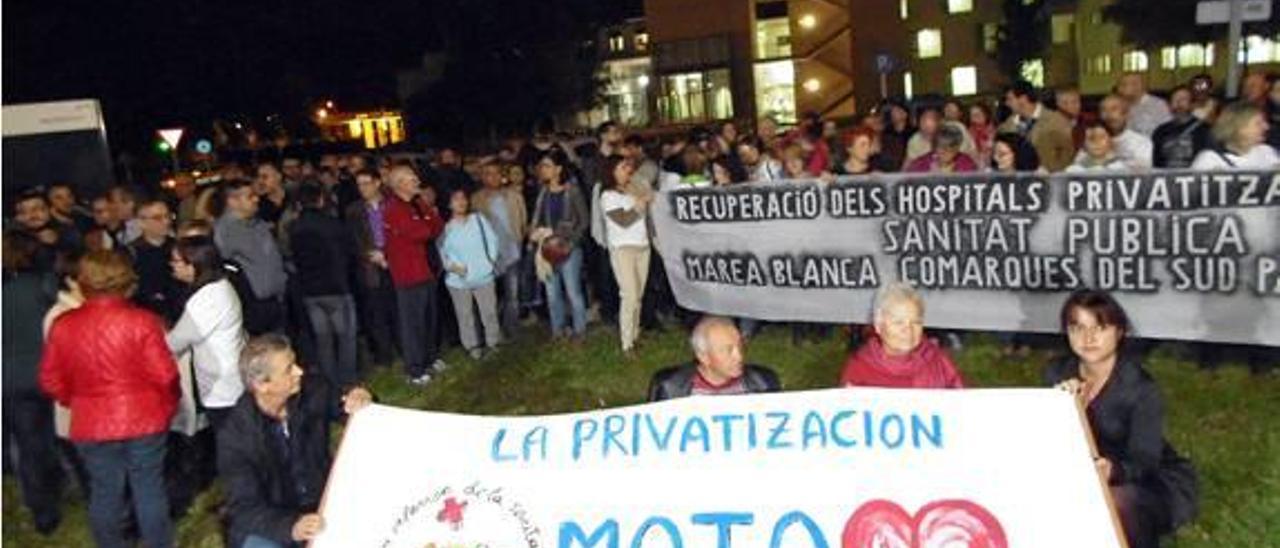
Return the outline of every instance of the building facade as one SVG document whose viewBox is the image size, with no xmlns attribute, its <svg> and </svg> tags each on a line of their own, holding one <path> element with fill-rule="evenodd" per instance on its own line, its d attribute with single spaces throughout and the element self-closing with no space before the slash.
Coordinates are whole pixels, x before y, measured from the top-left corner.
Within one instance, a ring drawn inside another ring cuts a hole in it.
<svg viewBox="0 0 1280 548">
<path fill-rule="evenodd" d="M 644 0 L 645 16 L 602 31 L 600 40 L 606 86 L 605 117 L 634 127 L 702 124 L 725 120 L 752 121 L 765 115 L 790 124 L 809 111 L 833 118 L 853 114 L 857 108 L 887 97 L 951 96 L 960 97 L 996 94 L 1008 81 L 994 61 L 1005 0 L 703 0 L 694 6 L 686 0 Z M 1145 73 L 1152 89 L 1165 90 L 1205 71 L 1220 82 L 1226 75 L 1226 42 L 1172 44 L 1151 50 L 1131 49 L 1120 42 L 1121 28 L 1103 20 L 1102 10 L 1111 0 L 1051 1 L 1044 54 L 1023 64 L 1020 75 L 1038 86 L 1079 88 L 1086 96 L 1107 93 L 1124 71 Z M 1280 36 L 1247 35 L 1241 56 L 1252 70 L 1276 70 L 1280 65 Z"/>
</svg>

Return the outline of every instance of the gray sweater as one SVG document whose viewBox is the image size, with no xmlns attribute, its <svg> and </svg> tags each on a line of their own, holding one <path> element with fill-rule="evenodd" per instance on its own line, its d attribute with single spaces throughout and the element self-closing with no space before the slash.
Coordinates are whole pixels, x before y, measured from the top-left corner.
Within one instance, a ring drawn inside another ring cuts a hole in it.
<svg viewBox="0 0 1280 548">
<path fill-rule="evenodd" d="M 551 227 L 555 234 L 565 238 L 575 245 L 579 244 L 586 235 L 591 222 L 587 203 L 582 190 L 578 184 L 567 184 L 562 192 L 565 202 L 564 213 L 560 221 L 552 227 L 548 221 L 548 214 L 546 200 L 548 195 L 552 193 L 544 186 L 540 191 L 536 200 L 533 215 L 531 219 L 531 229 L 543 226 Z"/>
<path fill-rule="evenodd" d="M 273 236 L 271 225 L 259 219 L 253 218 L 246 220 L 238 218 L 229 211 L 216 221 L 214 235 L 215 243 L 224 259 L 233 260 L 243 269 L 255 296 L 259 299 L 277 298 L 284 293 L 287 277 L 279 248 Z"/>
</svg>

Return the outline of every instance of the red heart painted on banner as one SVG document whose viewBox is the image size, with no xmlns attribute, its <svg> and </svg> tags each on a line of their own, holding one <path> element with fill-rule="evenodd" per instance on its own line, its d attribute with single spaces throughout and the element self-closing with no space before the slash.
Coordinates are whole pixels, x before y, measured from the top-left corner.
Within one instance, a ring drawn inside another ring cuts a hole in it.
<svg viewBox="0 0 1280 548">
<path fill-rule="evenodd" d="M 982 506 L 966 500 L 945 500 L 931 502 L 920 509 L 913 517 L 895 502 L 884 500 L 872 500 L 860 506 L 847 521 L 842 538 L 842 548 L 927 548 L 964 546 L 970 548 L 1008 548 L 1005 534 L 998 520 Z"/>
</svg>

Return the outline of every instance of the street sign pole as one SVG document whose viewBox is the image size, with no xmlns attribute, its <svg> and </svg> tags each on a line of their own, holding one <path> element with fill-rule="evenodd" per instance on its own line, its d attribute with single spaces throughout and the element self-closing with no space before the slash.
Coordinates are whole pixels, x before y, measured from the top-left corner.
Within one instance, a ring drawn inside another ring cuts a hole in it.
<svg viewBox="0 0 1280 548">
<path fill-rule="evenodd" d="M 1268 21 L 1271 17 L 1273 0 L 1202 0 L 1197 4 L 1196 23 L 1200 25 L 1228 24 L 1227 64 L 1226 89 L 1228 99 L 1235 99 L 1239 91 L 1241 72 L 1240 52 L 1243 21 Z"/>
<path fill-rule="evenodd" d="M 1240 83 L 1241 69 L 1239 58 L 1239 50 L 1242 34 L 1242 0 L 1230 0 L 1230 12 L 1228 40 L 1227 86 L 1226 90 L 1228 99 L 1235 99 L 1238 95 Z"/>
</svg>

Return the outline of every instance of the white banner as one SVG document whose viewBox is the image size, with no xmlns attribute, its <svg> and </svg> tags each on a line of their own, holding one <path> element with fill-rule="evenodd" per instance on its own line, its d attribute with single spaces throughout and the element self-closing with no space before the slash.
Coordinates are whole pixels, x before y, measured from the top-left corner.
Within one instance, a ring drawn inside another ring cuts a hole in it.
<svg viewBox="0 0 1280 548">
<path fill-rule="evenodd" d="M 1070 395 L 1051 389 L 941 390 L 839 389 L 737 397 L 700 397 L 572 415 L 532 417 L 476 417 L 371 406 L 351 419 L 332 471 L 322 511 L 327 528 L 312 544 L 318 548 L 384 547 L 601 548 L 634 547 L 905 547 L 926 546 L 1103 548 L 1121 545 L 1102 485 L 1094 467 L 1079 411 Z"/>
<path fill-rule="evenodd" d="M 1280 346 L 1280 175 L 1276 171 L 1200 172 L 1153 171 L 1140 173 L 1036 174 L 882 175 L 842 178 L 828 185 L 814 181 L 787 181 L 694 189 L 663 189 L 653 209 L 659 251 L 679 304 L 695 310 L 763 320 L 838 323 L 869 323 L 875 292 L 889 282 L 904 279 L 922 291 L 928 308 L 924 321 L 931 327 L 1000 331 L 1059 332 L 1058 310 L 1070 292 L 1084 287 L 1112 291 L 1129 312 L 1137 336 Z"/>
</svg>

